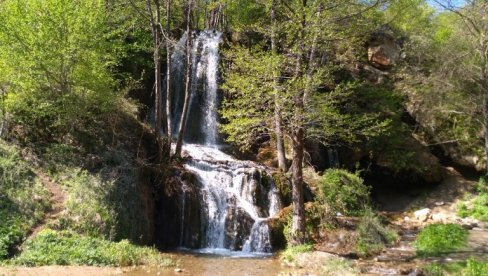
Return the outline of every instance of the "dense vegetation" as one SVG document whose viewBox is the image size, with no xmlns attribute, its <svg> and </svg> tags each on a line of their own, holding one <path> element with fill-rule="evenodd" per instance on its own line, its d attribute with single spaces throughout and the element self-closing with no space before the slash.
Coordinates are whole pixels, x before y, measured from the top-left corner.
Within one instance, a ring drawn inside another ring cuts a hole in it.
<svg viewBox="0 0 488 276">
<path fill-rule="evenodd" d="M 96 265 L 100 266 L 109 265 L 113 266 L 150 265 L 156 265 L 169 266 L 173 265 L 169 259 L 164 259 L 156 249 L 152 248 L 134 246 L 129 241 L 125 240 L 118 242 L 112 242 L 92 237 L 81 236 L 75 233 L 67 231 L 42 230 L 34 239 L 28 241 L 25 245 L 24 252 L 14 259 L 11 263 L 15 264 L 29 266 L 52 265 Z"/>
<path fill-rule="evenodd" d="M 106 265 L 171 264 L 153 249 L 137 246 L 154 244 L 154 205 L 162 191 L 172 190 L 169 176 L 179 175 L 192 82 L 192 35 L 187 35 L 185 51 L 184 105 L 180 124 L 174 130 L 171 57 L 177 40 L 184 35 L 206 29 L 220 30 L 224 36 L 221 69 L 220 130 L 229 145 L 247 156 L 268 150 L 284 195 L 291 207 L 280 220 L 289 248 L 283 255 L 290 260 L 296 254 L 311 250 L 322 233 L 339 226 L 336 216 L 359 216 L 354 245 L 360 255 L 369 256 L 394 243 L 399 238 L 373 210 L 370 184 L 365 181 L 376 169 L 396 180 L 410 184 L 440 182 L 443 178 L 443 169 L 433 152 L 450 163 L 486 172 L 488 148 L 488 4 L 484 1 L 466 1 L 456 7 L 453 1 L 436 1 L 437 9 L 424 0 L 210 0 L 152 0 L 140 1 L 106 0 L 5 0 L 0 2 L 0 260 L 10 259 L 8 263 L 25 265 L 72 264 Z M 456 225 L 429 225 L 419 235 L 416 244 L 419 255 L 436 255 L 462 247 L 467 233 Z M 459 205 L 458 215 L 488 221 L 488 191 L 484 182 L 480 182 L 477 192 Z M 342 149 L 341 169 L 327 163 L 327 170 L 314 171 L 314 148 Z M 67 199 L 63 202 L 55 202 L 46 182 L 56 184 Z M 486 264 L 470 260 L 466 265 L 467 274 L 486 270 Z M 312 202 L 306 205 L 304 187 L 310 188 Z M 50 220 L 55 204 L 62 204 L 62 211 Z M 30 236 L 37 225 L 44 229 Z"/>
</svg>

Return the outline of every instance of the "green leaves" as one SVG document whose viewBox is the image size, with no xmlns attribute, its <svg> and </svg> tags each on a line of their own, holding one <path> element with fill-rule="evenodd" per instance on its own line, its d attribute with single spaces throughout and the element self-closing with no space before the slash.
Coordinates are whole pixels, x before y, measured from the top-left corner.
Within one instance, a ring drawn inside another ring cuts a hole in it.
<svg viewBox="0 0 488 276">
<path fill-rule="evenodd" d="M 11 114 L 14 121 L 26 128 L 27 134 L 37 133 L 39 129 L 48 129 L 52 133 L 57 131 L 64 132 L 83 124 L 84 118 L 109 112 L 117 102 L 113 91 L 117 85 L 111 71 L 117 63 L 116 51 L 119 41 L 113 39 L 107 23 L 107 13 L 104 2 L 96 0 L 82 1 L 49 0 L 45 1 L 30 0 L 26 1 L 7 0 L 0 3 L 0 67 L 1 74 L 0 85 L 6 93 L 5 101 L 1 103 L 7 112 Z"/>
</svg>

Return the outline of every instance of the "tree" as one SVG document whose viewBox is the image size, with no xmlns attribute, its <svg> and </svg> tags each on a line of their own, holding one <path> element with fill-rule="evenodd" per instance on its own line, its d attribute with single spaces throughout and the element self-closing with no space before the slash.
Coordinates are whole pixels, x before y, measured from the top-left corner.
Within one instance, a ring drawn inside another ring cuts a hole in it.
<svg viewBox="0 0 488 276">
<path fill-rule="evenodd" d="M 277 109 L 282 116 L 284 132 L 291 142 L 292 156 L 291 178 L 292 184 L 293 218 L 291 232 L 291 244 L 301 244 L 306 242 L 303 194 L 303 169 L 304 147 L 306 139 L 319 139 L 325 143 L 332 136 L 338 136 L 340 132 L 350 132 L 357 136 L 368 133 L 373 136 L 385 125 L 375 120 L 374 116 L 354 116 L 347 112 L 348 107 L 340 99 L 351 94 L 352 86 L 344 85 L 333 85 L 324 90 L 326 83 L 331 80 L 335 60 L 331 56 L 335 55 L 333 48 L 338 46 L 342 40 L 353 40 L 361 35 L 365 36 L 364 27 L 368 25 L 363 22 L 361 16 L 377 5 L 379 1 L 373 3 L 333 1 L 272 1 L 277 23 L 270 28 L 273 40 L 271 52 L 266 45 L 259 45 L 250 50 L 238 45 L 226 55 L 231 60 L 230 69 L 225 78 L 225 88 L 230 96 L 224 104 L 223 117 L 230 122 L 221 128 L 229 135 L 229 140 L 237 143 L 246 148 L 255 136 L 270 132 L 275 126 L 274 114 Z M 275 37 L 279 37 L 279 44 L 275 47 Z"/>
<path fill-rule="evenodd" d="M 167 127 L 166 125 L 167 135 L 167 147 L 166 152 L 171 153 L 172 135 L 173 130 L 172 127 L 172 117 L 171 113 L 172 107 L 173 95 L 172 91 L 173 87 L 171 71 L 172 63 L 171 51 L 172 47 L 171 34 L 171 0 L 166 0 L 166 60 L 166 64 L 167 68 L 166 73 L 166 114 L 167 122 L 166 120 Z"/>
<path fill-rule="evenodd" d="M 82 133 L 90 134 L 90 122 L 94 123 L 96 119 L 113 111 L 118 102 L 119 95 L 113 92 L 117 85 L 112 73 L 113 68 L 117 62 L 117 56 L 121 54 L 118 40 L 113 37 L 113 32 L 107 23 L 109 14 L 101 1 L 60 1 L 56 0 L 38 1 L 31 0 L 23 1 L 0 1 L 0 70 L 3 76 L 0 84 L 5 94 L 2 106 L 16 124 L 21 126 L 23 132 L 34 140 L 50 141 L 63 139 L 67 134 Z"/>
<path fill-rule="evenodd" d="M 474 86 L 473 90 L 477 94 L 481 96 L 482 123 L 484 136 L 484 154 L 487 161 L 486 170 L 488 170 L 488 34 L 488 2 L 480 0 L 466 1 L 464 6 L 460 8 L 455 6 L 453 1 L 434 1 L 444 8 L 458 16 L 462 23 L 459 27 L 462 31 L 459 33 L 466 40 L 468 48 L 467 49 L 471 54 L 463 57 L 464 63 L 463 69 L 468 74 L 464 74 L 466 80 Z"/>
<path fill-rule="evenodd" d="M 153 41 L 153 51 L 154 73 L 155 78 L 154 89 L 154 96 L 155 102 L 154 106 L 155 114 L 155 131 L 159 146 L 160 146 L 160 151 L 162 151 L 161 139 L 160 138 L 161 132 L 162 116 L 163 108 L 162 110 L 161 89 L 162 85 L 161 80 L 161 59 L 160 50 L 163 43 L 163 32 L 161 24 L 161 11 L 160 4 L 159 0 L 152 0 L 153 4 L 150 0 L 146 0 L 146 6 L 147 12 L 149 16 L 150 27 L 152 35 Z"/>
<path fill-rule="evenodd" d="M 189 109 L 192 77 L 192 34 L 192 30 L 191 26 L 192 22 L 192 18 L 193 0 L 188 0 L 187 5 L 186 30 L 187 39 L 186 40 L 186 59 L 185 82 L 185 93 L 184 102 L 181 119 L 178 130 L 178 135 L 175 152 L 175 156 L 180 156 L 182 148 L 185 131 Z"/>
</svg>

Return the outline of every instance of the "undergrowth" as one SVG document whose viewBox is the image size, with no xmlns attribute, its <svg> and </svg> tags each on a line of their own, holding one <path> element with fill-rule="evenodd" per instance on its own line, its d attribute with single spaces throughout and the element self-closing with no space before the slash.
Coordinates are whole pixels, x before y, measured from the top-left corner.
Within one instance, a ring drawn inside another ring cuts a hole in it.
<svg viewBox="0 0 488 276">
<path fill-rule="evenodd" d="M 398 238 L 398 234 L 394 231 L 386 226 L 384 226 L 382 222 L 378 216 L 376 216 L 372 210 L 367 210 L 364 215 L 361 219 L 358 228 L 358 236 L 357 249 L 359 254 L 363 256 L 367 256 L 372 255 L 378 253 L 387 245 L 393 244 Z"/>
<path fill-rule="evenodd" d="M 465 218 L 470 217 L 483 221 L 488 222 L 488 187 L 486 179 L 486 176 L 480 178 L 475 188 L 476 188 L 477 194 L 472 197 L 466 201 L 459 204 L 457 208 L 457 214 L 461 217 Z"/>
<path fill-rule="evenodd" d="M 48 199 L 48 194 L 39 180 L 31 170 L 27 163 L 23 161 L 17 149 L 13 146 L 9 146 L 4 142 L 0 140 L 0 260 L 5 259 L 14 253 L 15 247 L 20 244 L 33 226 L 41 220 L 49 207 Z"/>
<path fill-rule="evenodd" d="M 479 261 L 474 259 L 475 258 L 471 258 L 466 261 L 447 263 L 435 263 L 423 266 L 421 271 L 427 276 L 437 276 L 452 275 L 475 276 L 484 276 L 488 275 L 488 262 Z"/>
<path fill-rule="evenodd" d="M 136 246 L 125 240 L 118 242 L 112 242 L 98 238 L 83 236 L 70 231 L 57 231 L 49 229 L 45 229 L 40 232 L 31 240 L 27 241 L 24 245 L 23 252 L 17 257 L 9 262 L 15 265 L 36 266 L 47 265 L 82 265 L 115 266 L 148 265 L 169 266 L 174 265 L 173 261 L 165 257 L 154 248 Z"/>
</svg>

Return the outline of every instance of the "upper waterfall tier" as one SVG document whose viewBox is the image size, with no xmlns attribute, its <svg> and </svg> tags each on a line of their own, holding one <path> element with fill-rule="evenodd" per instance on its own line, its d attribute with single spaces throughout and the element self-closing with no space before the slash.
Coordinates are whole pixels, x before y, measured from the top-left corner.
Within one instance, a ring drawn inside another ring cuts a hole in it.
<svg viewBox="0 0 488 276">
<path fill-rule="evenodd" d="M 218 83 L 219 45 L 221 41 L 221 32 L 206 30 L 197 34 L 193 32 L 192 59 L 192 68 L 191 95 L 189 113 L 185 137 L 185 142 L 203 144 L 209 146 L 217 146 L 219 142 L 218 135 L 218 106 L 219 102 L 218 91 Z M 173 85 L 175 102 L 173 106 L 173 118 L 175 118 L 173 128 L 175 130 L 181 118 L 181 112 L 184 100 L 186 47 L 186 42 L 188 37 L 186 32 L 176 45 L 172 57 L 172 73 L 174 77 Z"/>
</svg>

